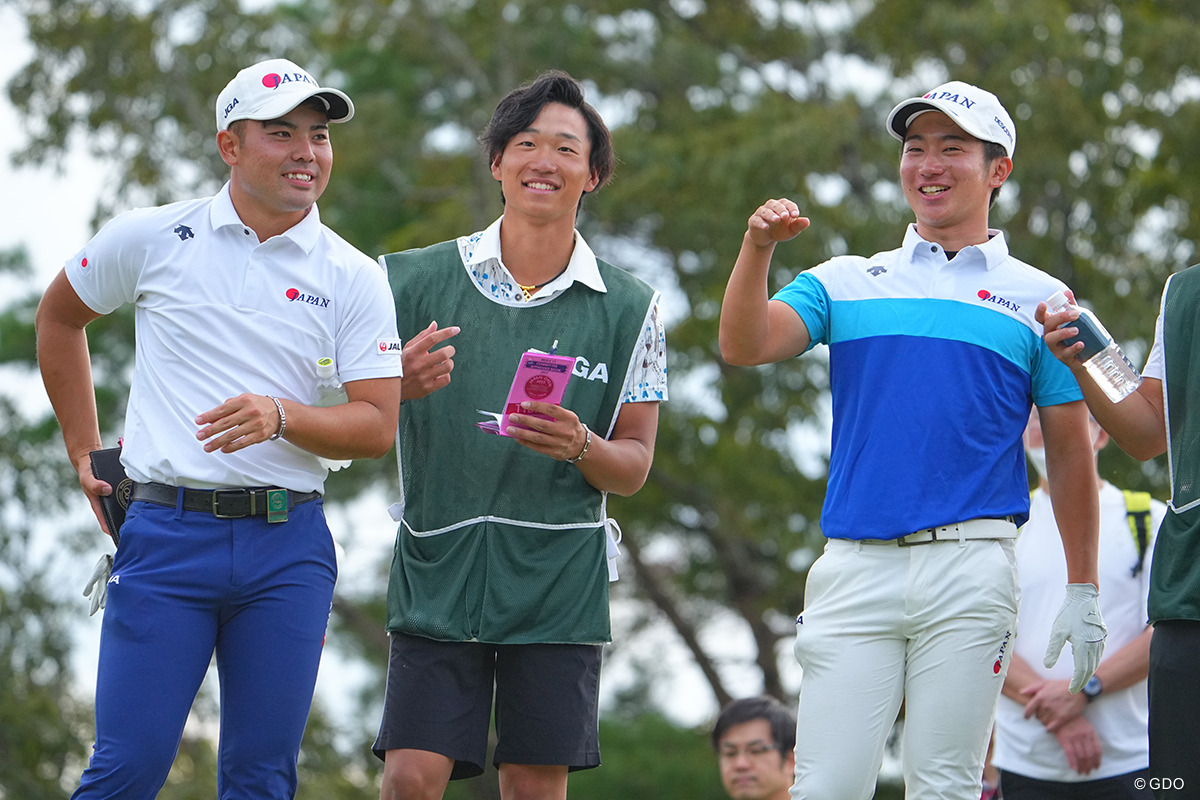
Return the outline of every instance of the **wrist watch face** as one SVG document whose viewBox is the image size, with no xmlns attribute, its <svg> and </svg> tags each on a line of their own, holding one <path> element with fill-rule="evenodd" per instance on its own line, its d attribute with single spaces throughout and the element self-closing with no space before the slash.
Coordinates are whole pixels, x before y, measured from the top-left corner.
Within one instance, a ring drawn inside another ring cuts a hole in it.
<svg viewBox="0 0 1200 800">
<path fill-rule="evenodd" d="M 1100 679 L 1094 675 L 1093 675 L 1085 685 L 1082 690 L 1084 695 L 1090 700 L 1095 698 L 1101 693 L 1102 687 Z"/>
</svg>

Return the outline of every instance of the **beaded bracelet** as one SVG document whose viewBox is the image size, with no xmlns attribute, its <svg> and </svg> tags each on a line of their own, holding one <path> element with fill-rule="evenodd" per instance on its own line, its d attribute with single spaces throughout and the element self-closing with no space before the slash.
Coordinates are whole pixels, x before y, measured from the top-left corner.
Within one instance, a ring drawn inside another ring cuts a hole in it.
<svg viewBox="0 0 1200 800">
<path fill-rule="evenodd" d="M 586 434 L 585 443 L 581 451 L 576 457 L 563 459 L 568 463 L 575 464 L 582 460 L 588 451 L 592 437 L 592 433 L 586 424 L 583 425 Z"/>
<path fill-rule="evenodd" d="M 267 398 L 273 401 L 278 411 L 280 423 L 279 429 L 276 433 L 269 437 L 268 441 L 274 441 L 280 439 L 284 434 L 286 427 L 286 415 L 284 409 L 280 400 L 276 397 L 268 395 Z"/>
</svg>

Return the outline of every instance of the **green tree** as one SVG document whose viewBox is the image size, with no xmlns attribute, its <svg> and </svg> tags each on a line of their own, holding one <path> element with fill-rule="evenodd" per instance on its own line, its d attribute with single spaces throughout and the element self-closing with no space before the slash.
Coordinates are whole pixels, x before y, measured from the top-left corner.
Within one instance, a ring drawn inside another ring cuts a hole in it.
<svg viewBox="0 0 1200 800">
<path fill-rule="evenodd" d="M 1069 283 L 1079 298 L 1093 307 L 1113 335 L 1143 358 L 1150 346 L 1161 288 L 1167 276 L 1193 262 L 1200 223 L 1187 210 L 1195 205 L 1198 190 L 1184 168 L 1200 149 L 1196 123 L 1200 108 L 1190 87 L 1197 80 L 1193 54 L 1200 43 L 1200 9 L 1186 2 L 1078 2 L 963 4 L 940 0 L 915 6 L 890 2 L 876 3 L 861 21 L 867 50 L 886 54 L 885 66 L 900 76 L 927 71 L 993 87 L 1013 112 L 1018 132 L 1014 174 L 995 220 L 1009 232 L 1015 254 Z M 1166 493 L 1165 459 L 1141 466 L 1110 447 L 1101 459 L 1102 473 L 1116 484 Z"/>
<path fill-rule="evenodd" d="M 964 4 L 955 2 L 748 0 L 589 0 L 568 4 L 531 0 L 414 0 L 402 4 L 357 0 L 310 0 L 245 10 L 234 0 L 159 3 L 12 0 L 28 22 L 36 55 L 7 90 L 33 129 L 22 162 L 50 161 L 80 132 L 122 178 L 97 214 L 97 222 L 131 203 L 160 202 L 216 188 L 225 170 L 213 151 L 211 100 L 234 70 L 260 57 L 288 55 L 354 96 L 359 116 L 334 132 L 338 171 L 321 205 L 324 219 L 369 254 L 414 247 L 482 228 L 499 213 L 498 191 L 472 139 L 504 92 L 545 68 L 560 67 L 582 78 L 614 129 L 620 161 L 615 183 L 586 202 L 578 225 L 599 253 L 666 291 L 672 399 L 663 406 L 656 462 L 648 485 L 632 498 L 612 499 L 612 511 L 625 528 L 626 576 L 613 591 L 644 611 L 615 655 L 631 649 L 642 624 L 666 618 L 707 679 L 717 704 L 729 699 L 734 668 L 751 666 L 772 694 L 788 695 L 779 662 L 803 599 L 803 576 L 821 546 L 818 518 L 825 472 L 828 377 L 820 352 L 769 368 L 731 369 L 717 355 L 716 328 L 723 289 L 749 214 L 767 197 L 790 196 L 813 218 L 813 227 L 776 254 L 776 284 L 833 255 L 893 248 L 911 215 L 897 188 L 898 145 L 881 125 L 893 103 L 952 77 L 990 88 L 1009 106 L 1018 127 L 1016 169 L 991 217 L 1008 234 L 1013 254 L 1067 281 L 1132 351 L 1146 351 L 1163 279 L 1194 257 L 1193 187 L 1185 168 L 1198 146 L 1194 59 L 1200 11 L 1179 0 Z M 381 586 L 339 596 L 332 641 L 383 669 Z M 1114 482 L 1165 494 L 1165 464 L 1138 465 L 1109 448 L 1101 468 Z M 739 665 L 706 636 L 718 611 L 736 613 L 752 636 L 755 651 Z M 342 501 L 395 478 L 389 458 L 333 475 L 330 496 Z M 102 374 L 109 412 L 117 412 L 126 365 L 119 349 Z M 74 481 L 47 450 L 39 463 L 65 492 Z M 627 692 L 627 708 L 656 695 L 645 685 Z M 45 419 L 26 423 L 50 437 Z M 369 739 L 374 719 L 363 721 L 361 738 Z"/>
<path fill-rule="evenodd" d="M 55 580 L 53 559 L 46 548 L 38 548 L 39 508 L 56 505 L 55 496 L 65 477 L 61 464 L 46 458 L 46 444 L 54 439 L 53 426 L 28 418 L 18 397 L 5 391 L 0 392 L 0 673 L 0 797 L 46 797 L 60 794 L 62 772 L 80 765 L 86 756 L 80 734 L 88 723 L 88 706 L 72 695 L 70 663 L 71 648 L 65 603 L 53 590 Z M 31 308 L 26 303 L 0 315 L 0 365 L 8 366 L 21 346 L 23 319 L 28 319 Z M 0 253 L 0 280 L 27 277 L 30 272 L 27 253 L 18 251 Z"/>
</svg>

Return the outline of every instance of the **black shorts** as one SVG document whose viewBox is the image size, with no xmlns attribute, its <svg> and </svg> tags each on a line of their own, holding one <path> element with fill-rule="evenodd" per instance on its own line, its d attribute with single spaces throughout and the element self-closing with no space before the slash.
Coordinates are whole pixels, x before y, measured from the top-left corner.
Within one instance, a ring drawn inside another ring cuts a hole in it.
<svg viewBox="0 0 1200 800">
<path fill-rule="evenodd" d="M 490 714 L 495 686 L 495 723 L 498 738 L 492 764 L 565 765 L 572 771 L 600 765 L 598 722 L 599 679 L 602 649 L 600 645 L 554 644 L 497 645 L 475 642 L 444 642 L 392 632 L 383 718 L 373 752 L 382 760 L 387 750 L 413 749 L 439 753 L 455 760 L 451 780 L 481 775 L 486 763 Z"/>
</svg>

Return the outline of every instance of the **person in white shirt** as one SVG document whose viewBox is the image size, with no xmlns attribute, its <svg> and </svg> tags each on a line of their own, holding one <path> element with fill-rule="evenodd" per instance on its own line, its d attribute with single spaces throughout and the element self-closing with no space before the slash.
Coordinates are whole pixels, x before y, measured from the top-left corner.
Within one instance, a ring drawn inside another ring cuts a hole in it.
<svg viewBox="0 0 1200 800">
<path fill-rule="evenodd" d="M 135 306 L 136 351 L 120 461 L 134 486 L 106 590 L 96 689 L 96 744 L 75 799 L 152 800 L 171 769 L 190 708 L 214 654 L 220 679 L 219 798 L 292 798 L 297 788 L 297 760 L 315 683 L 337 575 L 336 555 L 321 503 L 327 469 L 319 458 L 379 458 L 391 449 L 400 403 L 401 348 L 385 275 L 376 263 L 322 224 L 316 205 L 328 182 L 333 160 L 329 123 L 349 120 L 354 110 L 349 98 L 285 59 L 269 59 L 240 71 L 216 99 L 217 151 L 230 168 L 230 180 L 215 196 L 125 212 L 104 226 L 51 282 L 36 316 L 39 364 L 70 458 L 102 529 L 107 531 L 98 498 L 116 489 L 93 475 L 88 453 L 102 448 L 85 327 L 124 304 Z M 317 408 L 317 363 L 332 357 L 349 402 Z"/>
<path fill-rule="evenodd" d="M 1153 797 L 1147 785 L 1149 751 L 1147 731 L 1148 707 L 1146 684 L 1152 628 L 1147 624 L 1146 606 L 1154 535 L 1166 511 L 1165 504 L 1142 494 L 1143 504 L 1100 478 L 1100 517 L 1099 562 L 1102 612 L 1109 631 L 1105 654 L 1093 676 L 1078 695 L 1068 693 L 1069 668 L 1061 664 L 1048 669 L 1042 665 L 1043 644 L 1056 608 L 1066 565 L 1057 544 L 1059 533 L 1049 501 L 1041 427 L 1033 414 L 1024 437 L 1027 453 L 1039 476 L 1039 487 L 1032 493 L 1030 517 L 1017 542 L 1016 555 L 1022 593 L 1016 641 L 998 710 L 992 763 L 1001 771 L 1001 790 L 1006 800 L 1040 800 L 1044 798 L 1078 798 L 1082 800 L 1123 800 Z M 1094 419 L 1089 422 L 1097 455 L 1110 439 Z"/>
</svg>

